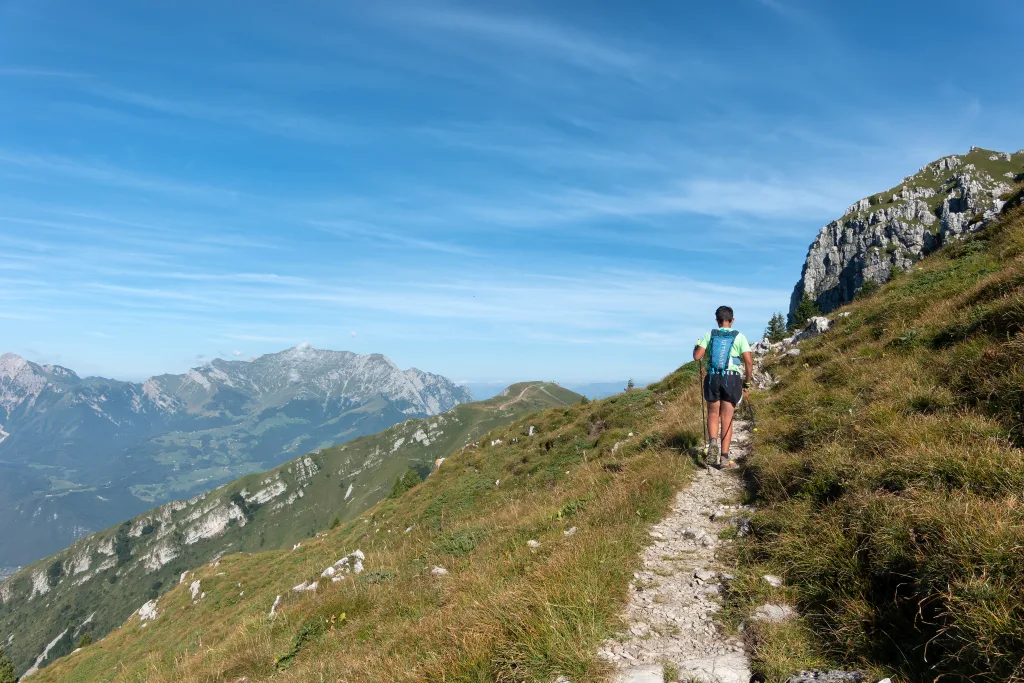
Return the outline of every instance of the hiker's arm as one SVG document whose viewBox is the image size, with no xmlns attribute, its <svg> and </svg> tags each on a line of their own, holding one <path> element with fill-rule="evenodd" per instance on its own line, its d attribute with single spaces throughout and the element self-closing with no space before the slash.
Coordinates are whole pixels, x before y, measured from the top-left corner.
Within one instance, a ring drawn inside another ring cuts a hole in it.
<svg viewBox="0 0 1024 683">
<path fill-rule="evenodd" d="M 745 367 L 745 383 L 749 383 L 752 381 L 753 373 L 753 368 L 752 353 L 748 351 L 743 353 L 742 356 Z"/>
<path fill-rule="evenodd" d="M 693 354 L 693 360 L 698 361 L 704 357 L 706 349 L 698 345 L 694 347 Z"/>
</svg>

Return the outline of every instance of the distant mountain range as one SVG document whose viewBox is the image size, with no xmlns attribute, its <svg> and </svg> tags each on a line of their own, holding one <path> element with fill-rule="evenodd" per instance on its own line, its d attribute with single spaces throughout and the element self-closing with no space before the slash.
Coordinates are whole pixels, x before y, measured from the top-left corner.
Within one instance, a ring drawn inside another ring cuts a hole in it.
<svg viewBox="0 0 1024 683">
<path fill-rule="evenodd" d="M 388 495 L 396 479 L 411 469 L 426 477 L 434 468 L 435 460 L 459 452 L 487 433 L 542 409 L 578 403 L 582 397 L 554 384 L 533 382 L 514 385 L 487 401 L 461 404 L 441 415 L 407 420 L 373 435 L 303 455 L 266 472 L 249 475 L 191 499 L 164 504 L 123 523 L 83 538 L 56 554 L 29 565 L 7 581 L 0 582 L 0 640 L 22 672 L 35 662 L 42 666 L 71 651 L 85 630 L 98 639 L 120 624 L 140 605 L 178 584 L 183 574 L 230 552 L 253 552 L 292 547 L 333 525 L 353 519 Z"/>
<path fill-rule="evenodd" d="M 181 375 L 160 375 L 139 384 L 96 377 L 82 378 L 66 367 L 36 364 L 10 352 L 0 356 L 0 516 L 6 527 L 0 538 L 0 567 L 21 566 L 55 551 L 81 537 L 149 509 L 155 504 L 194 495 L 245 474 L 265 470 L 297 455 L 380 431 L 407 418 L 437 415 L 473 398 L 471 392 L 446 378 L 414 369 L 402 370 L 383 355 L 321 350 L 304 345 L 247 361 L 217 360 Z"/>
</svg>

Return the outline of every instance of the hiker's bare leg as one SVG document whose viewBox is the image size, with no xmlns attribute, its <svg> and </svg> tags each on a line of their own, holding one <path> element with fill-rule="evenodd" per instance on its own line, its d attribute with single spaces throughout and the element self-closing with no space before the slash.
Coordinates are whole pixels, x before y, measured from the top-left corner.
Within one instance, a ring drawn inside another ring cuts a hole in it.
<svg viewBox="0 0 1024 683">
<path fill-rule="evenodd" d="M 720 410 L 719 405 L 726 402 L 717 401 L 713 402 L 708 402 L 708 429 L 710 438 L 713 440 L 719 437 L 719 416 Z"/>
<path fill-rule="evenodd" d="M 722 453 L 729 453 L 730 446 L 733 434 L 733 420 L 736 407 L 727 401 L 720 401 L 720 409 L 722 428 L 722 432 L 721 449 Z"/>
</svg>

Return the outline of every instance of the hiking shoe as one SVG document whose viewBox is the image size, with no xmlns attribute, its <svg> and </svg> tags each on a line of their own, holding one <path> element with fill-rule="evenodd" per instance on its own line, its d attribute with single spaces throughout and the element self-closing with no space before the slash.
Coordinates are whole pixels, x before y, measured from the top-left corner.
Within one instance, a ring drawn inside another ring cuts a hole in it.
<svg viewBox="0 0 1024 683">
<path fill-rule="evenodd" d="M 721 455 L 720 444 L 717 439 L 712 439 L 708 449 L 708 463 L 716 468 L 721 467 Z"/>
</svg>

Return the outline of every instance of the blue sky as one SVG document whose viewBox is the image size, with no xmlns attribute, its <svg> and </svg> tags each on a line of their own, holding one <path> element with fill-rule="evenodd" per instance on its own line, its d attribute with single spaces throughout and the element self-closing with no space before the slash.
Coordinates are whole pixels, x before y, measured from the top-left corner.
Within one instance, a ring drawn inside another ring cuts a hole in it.
<svg viewBox="0 0 1024 683">
<path fill-rule="evenodd" d="M 736 308 L 739 327 L 756 338 L 773 310 L 783 310 L 816 229 L 861 197 L 891 186 L 930 160 L 977 145 L 1012 152 L 1024 146 L 1024 97 L 1014 78 L 1024 7 L 1015 2 L 843 3 L 755 0 L 720 3 L 574 1 L 548 2 L 105 2 L 0 0 L 0 349 L 90 373 L 129 379 L 182 370 L 214 357 L 250 357 L 307 341 L 321 348 L 385 353 L 397 362 L 469 381 L 653 379 L 680 365 L 721 302 Z"/>
</svg>

